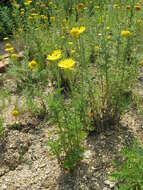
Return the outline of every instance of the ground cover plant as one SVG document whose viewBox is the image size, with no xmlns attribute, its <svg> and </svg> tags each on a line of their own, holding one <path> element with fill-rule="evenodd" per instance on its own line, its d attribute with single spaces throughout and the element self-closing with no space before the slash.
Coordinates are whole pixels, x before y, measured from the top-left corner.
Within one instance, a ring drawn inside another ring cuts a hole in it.
<svg viewBox="0 0 143 190">
<path fill-rule="evenodd" d="M 118 169 L 118 170 L 116 173 L 112 174 L 112 178 L 113 178 L 119 182 L 119 188 L 116 189 L 142 189 L 143 187 L 142 168 L 142 160 L 143 150 L 141 145 L 138 145 L 140 144 L 136 142 L 129 148 L 127 147 L 122 150 L 122 155 L 124 158 L 123 162 L 122 160 L 122 165 L 121 163 L 119 164 L 118 162 L 115 164 Z"/>
<path fill-rule="evenodd" d="M 136 91 L 139 76 L 143 66 L 142 45 L 142 35 L 143 29 L 142 10 L 143 2 L 135 0 L 120 0 L 116 1 L 94 0 L 65 0 L 40 0 L 34 1 L 30 0 L 20 1 L 12 0 L 5 4 L 0 5 L 0 30 L 4 45 L 5 54 L 1 53 L 0 62 L 3 66 L 8 59 L 8 66 L 5 68 L 6 72 L 1 74 L 0 85 L 1 115 L 3 111 L 7 106 L 4 99 L 8 99 L 8 105 L 12 104 L 11 116 L 15 119 L 16 126 L 19 126 L 20 120 L 20 116 L 28 113 L 38 121 L 48 121 L 55 129 L 47 141 L 47 150 L 55 155 L 61 168 L 66 172 L 70 172 L 75 170 L 84 158 L 85 147 L 84 142 L 92 134 L 96 135 L 110 129 L 120 128 L 120 124 L 122 117 L 132 109 L 141 109 L 142 100 Z M 14 86 L 5 86 L 4 81 L 9 78 L 14 84 Z M 4 117 L 0 122 L 0 134 L 3 134 L 3 123 Z M 127 184 L 127 189 L 131 189 Z M 14 96 L 14 101 L 11 97 Z"/>
</svg>

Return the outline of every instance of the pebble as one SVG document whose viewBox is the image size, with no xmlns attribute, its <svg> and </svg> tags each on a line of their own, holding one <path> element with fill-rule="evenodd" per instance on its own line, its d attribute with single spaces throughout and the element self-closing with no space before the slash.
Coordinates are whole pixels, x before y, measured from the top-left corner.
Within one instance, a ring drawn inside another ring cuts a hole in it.
<svg viewBox="0 0 143 190">
<path fill-rule="evenodd" d="M 114 182 L 112 182 L 108 180 L 104 181 L 104 184 L 109 186 L 111 189 L 115 187 L 116 183 Z"/>
<path fill-rule="evenodd" d="M 92 154 L 90 150 L 89 150 L 85 152 L 84 155 L 86 159 L 89 159 L 90 158 Z"/>
<path fill-rule="evenodd" d="M 4 184 L 3 183 L 1 187 L 3 189 L 1 190 L 6 190 L 7 188 L 8 187 Z"/>
</svg>

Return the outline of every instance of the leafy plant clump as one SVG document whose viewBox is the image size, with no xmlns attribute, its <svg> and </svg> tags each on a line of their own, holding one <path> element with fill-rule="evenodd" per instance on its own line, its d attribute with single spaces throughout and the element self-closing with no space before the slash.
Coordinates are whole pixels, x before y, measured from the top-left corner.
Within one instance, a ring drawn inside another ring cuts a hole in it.
<svg viewBox="0 0 143 190">
<path fill-rule="evenodd" d="M 115 168 L 116 166 L 117 171 L 111 174 L 111 178 L 115 180 L 118 184 L 118 190 L 142 190 L 143 188 L 143 146 L 136 142 L 129 148 L 127 147 L 123 149 L 122 154 L 122 155 L 124 159 L 122 163 L 115 163 Z"/>
<path fill-rule="evenodd" d="M 50 147 L 50 151 L 56 156 L 62 168 L 69 171 L 73 170 L 76 166 L 83 158 L 84 149 L 83 142 L 86 136 L 86 134 L 83 130 L 82 123 L 80 119 L 80 115 L 77 104 L 76 107 L 71 107 L 71 103 L 70 105 L 65 105 L 64 100 L 62 97 L 57 96 L 52 100 L 50 100 L 49 104 L 49 108 L 51 113 L 51 117 L 56 126 L 54 127 L 56 127 L 55 131 L 56 131 L 54 139 L 49 140 L 48 146 Z"/>
</svg>

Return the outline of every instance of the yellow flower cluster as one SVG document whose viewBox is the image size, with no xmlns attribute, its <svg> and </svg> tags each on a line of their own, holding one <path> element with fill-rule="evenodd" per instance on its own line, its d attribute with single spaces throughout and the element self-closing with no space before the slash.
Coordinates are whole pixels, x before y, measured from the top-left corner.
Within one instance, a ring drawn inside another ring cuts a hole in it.
<svg viewBox="0 0 143 190">
<path fill-rule="evenodd" d="M 18 57 L 18 56 L 15 52 L 14 54 L 14 49 L 10 43 L 8 41 L 5 45 L 5 51 L 8 53 L 10 53 L 10 58 L 13 59 L 17 59 Z M 5 39 L 4 37 L 4 40 L 8 40 L 7 36 Z"/>
<path fill-rule="evenodd" d="M 58 67 L 62 68 L 63 69 L 72 69 L 75 64 L 75 62 L 76 61 L 72 60 L 72 58 L 69 58 L 62 60 L 58 63 Z M 61 50 L 54 50 L 52 54 L 50 54 L 47 56 L 47 60 L 52 61 L 54 61 L 58 60 L 62 57 L 62 53 Z"/>
<path fill-rule="evenodd" d="M 21 8 L 20 10 L 20 14 L 23 15 L 24 15 L 24 8 Z"/>
<path fill-rule="evenodd" d="M 14 49 L 11 45 L 10 43 L 6 43 L 5 46 L 5 50 L 7 53 L 11 53 L 15 50 Z"/>
<path fill-rule="evenodd" d="M 38 18 L 38 14 L 36 13 L 31 13 L 28 18 L 30 21 L 32 19 L 37 20 Z"/>
</svg>

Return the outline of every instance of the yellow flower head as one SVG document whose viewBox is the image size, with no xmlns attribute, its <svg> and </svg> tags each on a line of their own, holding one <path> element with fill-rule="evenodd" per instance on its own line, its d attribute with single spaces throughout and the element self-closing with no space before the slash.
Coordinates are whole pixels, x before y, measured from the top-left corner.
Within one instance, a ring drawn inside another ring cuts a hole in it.
<svg viewBox="0 0 143 190">
<path fill-rule="evenodd" d="M 37 3 L 36 1 L 36 5 L 39 6 L 40 4 L 39 0 Z"/>
<path fill-rule="evenodd" d="M 26 0 L 24 3 L 25 6 L 29 6 L 32 2 L 32 0 Z"/>
<path fill-rule="evenodd" d="M 12 48 L 14 47 L 9 47 L 5 49 L 6 52 L 11 53 L 12 53 L 14 49 Z"/>
<path fill-rule="evenodd" d="M 52 17 L 51 15 L 50 20 L 52 23 L 55 19 L 55 17 L 53 16 Z"/>
<path fill-rule="evenodd" d="M 141 64 L 143 67 L 143 61 L 142 59 Z"/>
<path fill-rule="evenodd" d="M 66 58 L 68 59 L 63 60 L 58 63 L 58 67 L 65 69 L 72 69 L 75 64 L 75 61 L 70 58 Z"/>
<path fill-rule="evenodd" d="M 131 6 L 130 8 L 130 5 L 127 5 L 126 8 L 128 10 L 130 10 Z"/>
<path fill-rule="evenodd" d="M 49 18 L 45 15 L 41 15 L 41 17 L 43 20 L 47 20 Z"/>
<path fill-rule="evenodd" d="M 108 35 L 107 38 L 107 40 L 111 40 L 112 39 L 112 35 Z"/>
<path fill-rule="evenodd" d="M 141 9 L 141 6 L 138 2 L 134 7 L 135 10 L 138 11 Z"/>
<path fill-rule="evenodd" d="M 87 29 L 83 26 L 79 28 L 77 27 L 73 27 L 70 32 L 70 35 L 73 37 L 79 37 L 81 33 L 82 33 Z"/>
<path fill-rule="evenodd" d="M 61 58 L 62 54 L 61 50 L 56 50 L 54 51 L 53 52 L 53 53 L 48 55 L 47 58 L 47 60 L 51 61 L 55 61 Z"/>
<path fill-rule="evenodd" d="M 5 46 L 6 48 L 10 48 L 11 46 L 11 44 L 10 43 L 6 43 Z"/>
<path fill-rule="evenodd" d="M 38 69 L 37 68 L 38 64 L 37 63 L 35 60 L 31 60 L 33 61 L 29 62 L 28 67 L 32 70 Z"/>
<path fill-rule="evenodd" d="M 141 18 L 140 20 L 139 18 L 137 21 L 138 24 L 141 24 L 142 22 Z"/>
<path fill-rule="evenodd" d="M 83 10 L 84 4 L 83 3 L 79 3 L 77 6 L 77 10 L 80 11 L 82 8 Z"/>
<path fill-rule="evenodd" d="M 38 14 L 36 13 L 32 13 L 30 14 L 31 18 L 32 18 L 36 20 L 38 19 Z"/>
<path fill-rule="evenodd" d="M 115 9 L 119 8 L 119 5 L 118 4 L 114 4 L 113 6 Z"/>
<path fill-rule="evenodd" d="M 13 115 L 11 116 L 17 117 L 19 114 L 19 112 L 17 108 L 14 108 L 11 113 Z"/>
<path fill-rule="evenodd" d="M 131 32 L 127 30 L 125 31 L 121 31 L 121 36 L 125 37 L 129 37 L 131 34 Z"/>
<path fill-rule="evenodd" d="M 84 32 L 86 29 L 84 26 L 81 26 L 79 29 L 80 34 Z"/>
<path fill-rule="evenodd" d="M 12 53 L 11 56 L 12 59 L 17 59 L 18 56 L 16 55 L 18 54 Z"/>
<path fill-rule="evenodd" d="M 24 30 L 22 28 L 18 28 L 18 32 L 22 33 L 21 32 Z"/>
<path fill-rule="evenodd" d="M 24 8 L 21 8 L 20 11 L 25 11 Z"/>
<path fill-rule="evenodd" d="M 4 37 L 3 40 L 6 40 L 4 41 L 8 40 L 8 37 Z"/>
<path fill-rule="evenodd" d="M 24 11 L 21 11 L 20 14 L 23 15 L 24 15 Z"/>
<path fill-rule="evenodd" d="M 17 8 L 21 7 L 20 6 L 20 5 L 16 3 L 13 5 Z"/>
<path fill-rule="evenodd" d="M 39 6 L 42 8 L 46 8 L 46 4 L 44 3 L 43 3 Z"/>
</svg>

